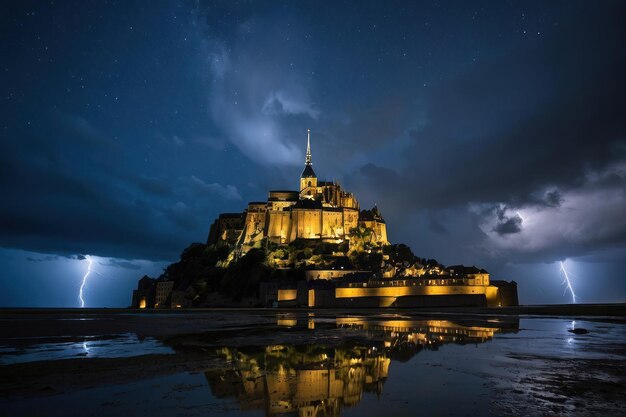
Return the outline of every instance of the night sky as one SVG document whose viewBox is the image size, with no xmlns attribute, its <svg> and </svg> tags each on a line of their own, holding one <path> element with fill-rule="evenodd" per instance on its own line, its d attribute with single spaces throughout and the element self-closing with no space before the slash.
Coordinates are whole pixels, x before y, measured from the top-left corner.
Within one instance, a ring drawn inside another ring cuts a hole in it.
<svg viewBox="0 0 626 417">
<path fill-rule="evenodd" d="M 390 241 L 409 244 L 417 256 L 433 258 L 447 265 L 461 263 L 487 268 L 493 279 L 517 280 L 521 303 L 568 303 L 558 261 L 565 261 L 580 302 L 625 302 L 626 290 L 626 3 L 620 1 L 365 2 L 295 1 L 119 1 L 4 1 L 0 7 L 0 198 L 0 306 L 79 306 L 78 289 L 87 267 L 84 254 L 94 257 L 94 271 L 84 292 L 87 306 L 128 306 L 137 280 L 145 273 L 155 276 L 191 242 L 206 240 L 210 224 L 220 212 L 242 211 L 248 201 L 265 200 L 269 189 L 297 189 L 304 162 L 307 128 L 311 129 L 313 162 L 317 175 L 354 192 L 364 209 L 377 204 L 387 222 Z"/>
</svg>

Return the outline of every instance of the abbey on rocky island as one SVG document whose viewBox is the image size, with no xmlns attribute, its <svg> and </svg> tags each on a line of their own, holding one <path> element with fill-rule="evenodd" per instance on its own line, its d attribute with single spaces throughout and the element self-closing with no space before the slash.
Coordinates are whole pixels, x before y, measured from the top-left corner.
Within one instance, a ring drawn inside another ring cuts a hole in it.
<svg viewBox="0 0 626 417">
<path fill-rule="evenodd" d="M 376 206 L 370 210 L 361 210 L 356 197 L 335 182 L 320 181 L 313 169 L 309 131 L 304 169 L 299 179 L 299 191 L 271 190 L 267 201 L 250 203 L 242 213 L 222 213 L 211 226 L 206 244 L 194 243 L 183 251 L 180 261 L 170 265 L 158 279 L 142 278 L 133 294 L 133 307 L 140 308 L 254 306 L 358 308 L 479 306 L 488 307 L 513 306 L 518 304 L 516 282 L 494 281 L 484 269 L 459 265 L 445 267 L 433 259 L 418 258 L 407 245 L 389 243 L 385 221 Z"/>
</svg>

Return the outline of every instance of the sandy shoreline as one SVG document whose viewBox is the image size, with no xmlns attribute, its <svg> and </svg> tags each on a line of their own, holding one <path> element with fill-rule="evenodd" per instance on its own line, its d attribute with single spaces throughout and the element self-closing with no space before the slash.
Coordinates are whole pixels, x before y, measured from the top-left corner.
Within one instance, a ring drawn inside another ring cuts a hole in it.
<svg viewBox="0 0 626 417">
<path fill-rule="evenodd" d="M 395 313 L 418 314 L 430 313 L 443 314 L 455 314 L 520 315 L 597 316 L 605 316 L 626 317 L 626 303 L 614 303 L 610 304 L 563 304 L 541 305 L 523 305 L 515 307 L 497 307 L 493 308 L 467 307 L 458 307 L 436 308 L 431 307 L 398 309 L 361 308 L 357 309 L 320 309 L 286 308 L 199 308 L 187 309 L 141 310 L 126 308 L 12 308 L 0 307 L 0 317 L 13 314 L 19 314 L 78 313 L 82 312 L 92 314 L 102 313 L 111 314 L 180 314 L 227 311 L 252 311 L 293 312 L 303 311 L 312 312 L 323 312 L 353 314 L 378 313 L 390 312 Z"/>
</svg>

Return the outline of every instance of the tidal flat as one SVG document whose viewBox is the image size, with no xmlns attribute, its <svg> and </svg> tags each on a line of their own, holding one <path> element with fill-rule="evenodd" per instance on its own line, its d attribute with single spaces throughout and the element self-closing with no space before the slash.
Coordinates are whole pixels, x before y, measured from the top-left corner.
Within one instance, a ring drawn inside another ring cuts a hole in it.
<svg viewBox="0 0 626 417">
<path fill-rule="evenodd" d="M 204 310 L 139 312 L 131 310 L 0 310 L 0 416 L 108 416 L 131 415 L 172 416 L 249 416 L 274 415 L 318 416 L 509 415 L 626 415 L 626 319 L 623 305 L 593 308 L 520 308 L 513 310 L 448 309 L 444 311 L 428 310 Z"/>
</svg>

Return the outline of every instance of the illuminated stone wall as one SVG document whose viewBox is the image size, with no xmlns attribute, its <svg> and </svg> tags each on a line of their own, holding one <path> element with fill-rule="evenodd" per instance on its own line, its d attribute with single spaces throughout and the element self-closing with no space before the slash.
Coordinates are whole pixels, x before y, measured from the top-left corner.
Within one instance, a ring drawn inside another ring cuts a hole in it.
<svg viewBox="0 0 626 417">
<path fill-rule="evenodd" d="M 208 244 L 214 244 L 220 242 L 226 242 L 230 244 L 235 243 L 244 227 L 245 221 L 245 215 L 242 213 L 222 213 L 213 223 L 210 228 L 209 235 L 207 241 Z"/>
<path fill-rule="evenodd" d="M 300 191 L 301 191 L 300 195 L 306 195 L 306 193 L 302 193 L 306 191 L 311 191 L 311 195 L 313 195 L 317 194 L 317 182 L 318 184 L 317 178 L 313 177 L 308 177 L 310 178 L 300 178 Z"/>
<path fill-rule="evenodd" d="M 297 191 L 286 190 L 271 190 L 268 195 L 268 201 L 297 201 L 299 194 Z"/>
<path fill-rule="evenodd" d="M 297 297 L 297 289 L 279 289 L 278 292 L 278 301 L 295 301 Z"/>
<path fill-rule="evenodd" d="M 339 210 L 322 210 L 322 238 L 332 238 L 343 239 L 344 233 L 343 211 Z"/>
<path fill-rule="evenodd" d="M 342 192 L 341 195 L 340 207 L 345 207 L 352 208 L 358 210 L 359 206 L 358 202 L 352 193 Z"/>
<path fill-rule="evenodd" d="M 384 222 L 380 222 L 375 220 L 362 220 L 358 222 L 361 225 L 372 230 L 373 232 L 372 241 L 378 243 L 385 244 L 389 244 L 387 236 L 386 225 Z"/>
<path fill-rule="evenodd" d="M 358 210 L 349 208 L 324 208 L 320 209 L 296 208 L 289 210 L 278 210 L 272 209 L 272 204 L 284 205 L 291 208 L 294 202 L 268 202 L 268 207 L 257 204 L 249 206 L 245 214 L 243 244 L 251 245 L 267 236 L 272 242 L 286 244 L 298 239 L 332 239 L 341 240 L 345 239 L 352 229 L 358 226 Z M 379 243 L 387 244 L 386 225 L 375 221 L 367 221 L 368 225 L 374 230 L 373 241 Z M 228 231 L 227 227 L 223 232 L 221 238 L 225 241 Z"/>
<path fill-rule="evenodd" d="M 349 235 L 350 231 L 358 226 L 358 209 L 344 207 L 343 210 L 344 231 L 346 235 Z"/>
<path fill-rule="evenodd" d="M 294 209 L 291 211 L 292 217 L 290 240 L 291 242 L 298 238 L 307 239 L 317 239 L 321 238 L 322 232 L 322 209 Z"/>
<path fill-rule="evenodd" d="M 353 194 L 342 190 L 340 185 L 334 182 L 319 181 L 315 176 L 306 176 L 300 179 L 300 191 L 270 191 L 267 202 L 250 202 L 246 211 L 240 215 L 240 220 L 236 219 L 237 214 L 229 214 L 230 218 L 218 219 L 210 231 L 209 243 L 225 242 L 231 244 L 237 242 L 245 244 L 244 252 L 266 236 L 274 243 L 287 244 L 297 239 L 328 239 L 337 241 L 346 239 L 352 229 L 358 227 L 359 217 L 359 203 Z M 372 228 L 375 232 L 376 242 L 387 243 L 386 225 L 372 222 Z"/>
<path fill-rule="evenodd" d="M 496 286 L 468 286 L 464 285 L 452 286 L 445 286 L 441 285 L 431 286 L 416 286 L 345 287 L 334 288 L 317 288 L 279 289 L 278 294 L 279 306 L 332 307 L 383 307 L 450 306 L 454 305 L 498 307 L 497 306 L 517 305 L 516 301 L 511 304 L 507 303 L 509 298 L 500 297 L 499 290 Z"/>
<path fill-rule="evenodd" d="M 439 285 L 425 286 L 427 285 L 410 285 L 406 286 L 391 286 L 369 287 L 341 287 L 335 289 L 335 295 L 337 299 L 346 298 L 374 297 L 385 298 L 388 300 L 406 296 L 421 296 L 444 295 L 484 295 L 488 306 L 498 306 L 499 302 L 498 293 L 498 288 L 494 286 L 458 285 L 453 286 Z"/>
<path fill-rule="evenodd" d="M 246 213 L 244 225 L 243 236 L 245 244 L 251 245 L 263 238 L 265 234 L 266 222 L 267 203 L 263 202 L 250 202 L 248 206 Z"/>
<path fill-rule="evenodd" d="M 284 244 L 289 242 L 291 227 L 291 212 L 287 211 L 268 211 L 267 216 L 268 220 L 267 235 L 270 241 L 277 243 Z"/>
<path fill-rule="evenodd" d="M 283 210 L 287 209 L 292 206 L 297 202 L 294 201 L 268 201 L 268 210 Z"/>
<path fill-rule="evenodd" d="M 488 286 L 490 283 L 489 278 L 489 274 L 487 273 L 481 273 L 477 274 L 467 274 L 465 278 L 468 280 L 468 284 L 471 285 L 483 285 Z"/>
</svg>

